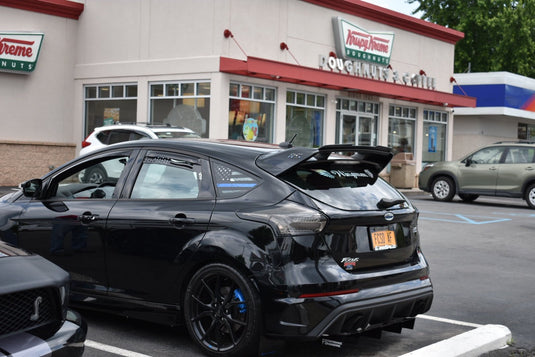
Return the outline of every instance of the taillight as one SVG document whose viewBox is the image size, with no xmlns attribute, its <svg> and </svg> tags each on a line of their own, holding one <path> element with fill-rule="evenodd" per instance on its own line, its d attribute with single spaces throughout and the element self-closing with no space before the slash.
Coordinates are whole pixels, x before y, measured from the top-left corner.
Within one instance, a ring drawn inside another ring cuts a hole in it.
<svg viewBox="0 0 535 357">
<path fill-rule="evenodd" d="M 83 148 L 87 147 L 87 146 L 91 145 L 91 142 L 87 141 L 87 140 L 89 136 L 87 137 L 82 141 L 81 146 Z"/>
<path fill-rule="evenodd" d="M 284 203 L 269 207 L 247 212 L 236 212 L 240 218 L 245 219 L 270 223 L 271 226 L 278 230 L 278 233 L 282 235 L 302 235 L 313 234 L 321 232 L 327 223 L 327 217 L 318 211 L 308 207 L 292 202 L 286 201 Z"/>
</svg>

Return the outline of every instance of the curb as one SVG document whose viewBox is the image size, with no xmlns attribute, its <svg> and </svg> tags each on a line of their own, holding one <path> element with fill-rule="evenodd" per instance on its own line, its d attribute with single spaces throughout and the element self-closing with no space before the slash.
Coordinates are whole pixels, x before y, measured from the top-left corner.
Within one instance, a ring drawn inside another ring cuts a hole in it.
<svg viewBox="0 0 535 357">
<path fill-rule="evenodd" d="M 450 357 L 476 357 L 488 352 L 506 347 L 512 336 L 511 332 L 506 326 L 489 324 L 477 328 L 436 343 L 430 345 L 400 356 L 401 357 L 427 357 L 431 356 Z"/>
</svg>

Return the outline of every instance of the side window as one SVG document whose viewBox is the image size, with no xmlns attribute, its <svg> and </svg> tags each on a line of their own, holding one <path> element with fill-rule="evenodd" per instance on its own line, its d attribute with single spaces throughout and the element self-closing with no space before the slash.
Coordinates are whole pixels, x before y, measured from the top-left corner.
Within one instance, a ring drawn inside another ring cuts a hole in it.
<svg viewBox="0 0 535 357">
<path fill-rule="evenodd" d="M 88 165 L 76 166 L 59 176 L 59 181 L 53 186 L 55 190 L 52 196 L 57 198 L 66 199 L 83 199 L 87 198 L 108 199 L 112 198 L 116 184 L 129 159 L 128 155 L 119 157 L 107 158 L 92 162 Z"/>
<path fill-rule="evenodd" d="M 125 141 L 136 140 L 140 138 L 140 135 L 134 131 L 126 130 L 111 130 L 110 133 L 109 144 L 113 144 L 123 142 Z"/>
<path fill-rule="evenodd" d="M 110 135 L 110 130 L 107 130 L 99 132 L 96 136 L 99 141 L 104 144 L 108 144 L 109 139 Z"/>
<path fill-rule="evenodd" d="M 510 147 L 505 159 L 505 163 L 522 164 L 529 163 L 533 162 L 535 149 L 527 147 Z"/>
<path fill-rule="evenodd" d="M 203 177 L 201 164 L 194 160 L 190 160 L 186 158 L 170 157 L 146 157 L 143 163 L 134 185 L 131 195 L 131 199 L 196 199 L 200 197 Z"/>
<path fill-rule="evenodd" d="M 251 174 L 233 166 L 224 163 L 214 162 L 212 166 L 213 175 L 216 188 L 217 195 L 224 198 L 231 198 L 238 197 L 250 191 L 259 185 L 260 181 L 259 179 Z"/>
<path fill-rule="evenodd" d="M 479 151 L 473 154 L 471 158 L 472 162 L 479 164 L 495 164 L 499 163 L 505 147 L 489 147 L 491 148 L 486 148 Z"/>
</svg>

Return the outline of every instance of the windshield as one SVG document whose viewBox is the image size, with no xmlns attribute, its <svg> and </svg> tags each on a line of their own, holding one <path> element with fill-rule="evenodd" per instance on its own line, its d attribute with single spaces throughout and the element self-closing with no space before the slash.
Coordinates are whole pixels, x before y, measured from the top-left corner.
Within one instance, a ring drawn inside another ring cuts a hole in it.
<svg viewBox="0 0 535 357">
<path fill-rule="evenodd" d="M 383 180 L 374 176 L 368 165 L 353 162 L 343 163 L 311 162 L 313 163 L 304 163 L 282 174 L 280 178 L 287 182 L 296 186 L 308 195 L 330 206 L 345 210 L 377 210 L 379 201 L 383 199 L 390 199 L 395 200 L 403 198 L 398 191 Z"/>
</svg>

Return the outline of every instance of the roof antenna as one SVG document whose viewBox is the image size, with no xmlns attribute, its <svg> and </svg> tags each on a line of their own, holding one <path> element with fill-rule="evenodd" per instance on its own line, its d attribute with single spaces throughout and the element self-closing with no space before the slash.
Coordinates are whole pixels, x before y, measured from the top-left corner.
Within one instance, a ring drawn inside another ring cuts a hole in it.
<svg viewBox="0 0 535 357">
<path fill-rule="evenodd" d="M 284 149 L 292 148 L 293 146 L 293 142 L 297 135 L 297 133 L 295 133 L 291 139 L 287 142 L 281 142 L 278 146 Z"/>
</svg>

